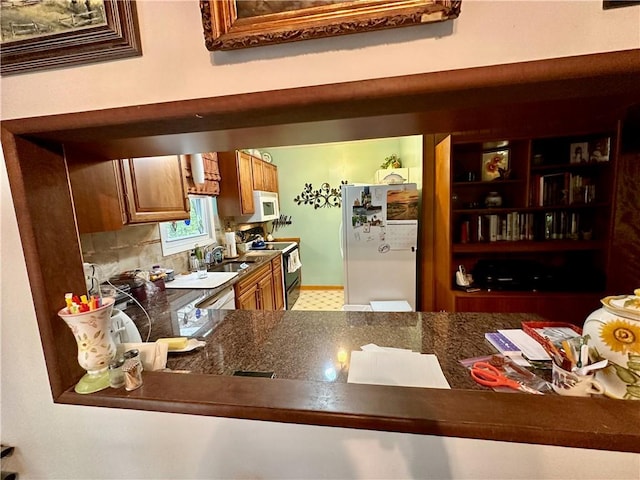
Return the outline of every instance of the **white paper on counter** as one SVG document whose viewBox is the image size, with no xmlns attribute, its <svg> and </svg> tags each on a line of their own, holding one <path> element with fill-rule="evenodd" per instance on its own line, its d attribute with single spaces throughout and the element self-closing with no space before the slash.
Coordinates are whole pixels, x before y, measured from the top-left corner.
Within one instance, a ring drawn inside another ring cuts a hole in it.
<svg viewBox="0 0 640 480">
<path fill-rule="evenodd" d="M 546 361 L 551 360 L 551 358 L 540 344 L 534 339 L 521 329 L 508 329 L 506 330 L 497 330 L 520 349 L 524 357 L 525 357 L 529 360 L 536 361 Z"/>
<path fill-rule="evenodd" d="M 366 345 L 367 351 L 352 351 L 349 367 L 348 383 L 352 383 L 401 386 L 450 389 L 450 387 L 443 373 L 436 356 L 431 354 L 422 354 L 406 350 L 396 349 L 387 350 L 381 346 L 379 350 Z"/>
</svg>

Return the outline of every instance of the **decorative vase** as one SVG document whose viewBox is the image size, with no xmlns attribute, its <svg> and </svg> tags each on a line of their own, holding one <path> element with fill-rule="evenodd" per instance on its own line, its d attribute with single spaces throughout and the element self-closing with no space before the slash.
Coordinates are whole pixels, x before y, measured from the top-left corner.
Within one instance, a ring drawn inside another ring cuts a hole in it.
<svg viewBox="0 0 640 480">
<path fill-rule="evenodd" d="M 488 208 L 496 208 L 502 206 L 502 199 L 501 195 L 497 192 L 493 191 L 488 194 L 485 199 L 485 206 Z"/>
<path fill-rule="evenodd" d="M 583 335 L 589 335 L 588 345 L 591 360 L 596 361 L 603 359 L 608 359 L 608 366 L 596 372 L 596 378 L 605 388 L 605 395 L 613 398 L 640 400 L 640 289 L 636 289 L 635 295 L 607 297 L 601 300 L 603 306 L 589 315 L 584 324 Z"/>
<path fill-rule="evenodd" d="M 109 387 L 108 365 L 116 357 L 116 346 L 110 333 L 111 315 L 115 299 L 108 297 L 103 299 L 103 306 L 94 310 L 75 314 L 70 313 L 65 307 L 58 312 L 58 316 L 63 319 L 72 331 L 78 347 L 78 364 L 88 372 L 81 379 L 75 387 L 76 392 L 82 394 L 92 393 Z"/>
</svg>

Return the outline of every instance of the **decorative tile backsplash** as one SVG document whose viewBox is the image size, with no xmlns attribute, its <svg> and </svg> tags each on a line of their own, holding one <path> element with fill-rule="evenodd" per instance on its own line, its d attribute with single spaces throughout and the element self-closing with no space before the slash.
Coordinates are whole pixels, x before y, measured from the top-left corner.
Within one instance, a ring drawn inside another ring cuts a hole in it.
<svg viewBox="0 0 640 480">
<path fill-rule="evenodd" d="M 83 261 L 97 265 L 96 273 L 101 282 L 124 271 L 139 269 L 148 270 L 155 265 L 159 265 L 164 268 L 174 269 L 176 273 L 187 271 L 189 267 L 189 251 L 164 257 L 162 253 L 160 235 L 157 223 L 151 224 L 133 225 L 125 226 L 120 230 L 109 232 L 102 232 L 80 235 Z"/>
</svg>

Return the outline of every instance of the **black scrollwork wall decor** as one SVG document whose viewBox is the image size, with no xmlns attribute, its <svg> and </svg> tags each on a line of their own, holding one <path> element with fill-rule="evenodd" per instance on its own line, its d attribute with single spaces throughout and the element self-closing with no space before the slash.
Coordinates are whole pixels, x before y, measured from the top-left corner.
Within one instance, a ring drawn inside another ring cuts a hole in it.
<svg viewBox="0 0 640 480">
<path fill-rule="evenodd" d="M 340 188 L 331 188 L 329 183 L 324 182 L 319 189 L 314 190 L 311 183 L 306 183 L 303 191 L 293 199 L 299 205 L 313 205 L 314 209 L 329 207 L 341 207 L 341 192 Z M 349 182 L 342 180 L 341 185 L 347 184 Z"/>
</svg>

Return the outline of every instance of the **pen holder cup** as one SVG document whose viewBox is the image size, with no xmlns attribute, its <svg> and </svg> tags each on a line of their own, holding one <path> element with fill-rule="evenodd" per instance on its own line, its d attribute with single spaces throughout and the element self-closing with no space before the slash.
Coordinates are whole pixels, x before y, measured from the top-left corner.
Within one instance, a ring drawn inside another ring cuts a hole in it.
<svg viewBox="0 0 640 480">
<path fill-rule="evenodd" d="M 565 396 L 582 397 L 588 397 L 594 394 L 604 394 L 604 388 L 594 377 L 593 373 L 585 375 L 579 375 L 574 372 L 565 370 L 553 363 L 552 368 L 552 385 L 553 389 L 557 394 Z"/>
</svg>

